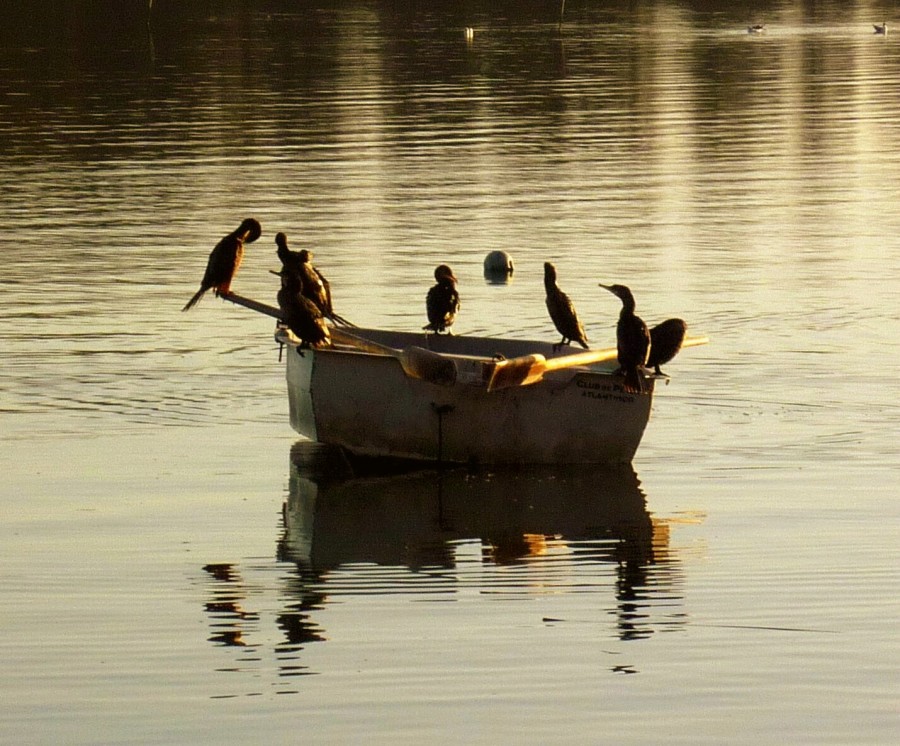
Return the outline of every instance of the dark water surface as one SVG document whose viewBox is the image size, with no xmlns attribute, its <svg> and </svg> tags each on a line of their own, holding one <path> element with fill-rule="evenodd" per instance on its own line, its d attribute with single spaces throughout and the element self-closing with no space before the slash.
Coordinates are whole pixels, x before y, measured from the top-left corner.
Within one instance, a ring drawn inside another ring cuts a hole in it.
<svg viewBox="0 0 900 746">
<path fill-rule="evenodd" d="M 5 262 L 0 284 L 0 656 L 0 741 L 12 743 L 279 743 L 314 737 L 325 743 L 893 743 L 898 733 L 898 572 L 900 221 L 900 35 L 875 36 L 872 22 L 895 22 L 893 3 L 568 3 L 561 35 L 554 3 L 239 2 L 155 3 L 149 27 L 144 2 L 128 3 L 6 3 L 0 11 L 0 186 Z M 341 470 L 291 431 L 271 320 L 209 297 L 183 315 L 214 243 L 250 214 L 264 225 L 235 282 L 237 292 L 273 303 L 276 231 L 312 251 L 334 287 L 337 309 L 358 323 L 407 330 L 424 324 L 423 298 L 436 263 L 451 263 L 464 303 L 455 332 L 554 339 L 543 301 L 542 262 L 553 260 L 595 346 L 611 345 L 618 305 L 597 283 L 628 283 L 646 321 L 679 315 L 713 343 L 683 352 L 670 366 L 633 468 L 342 477 Z M 511 252 L 518 268 L 508 286 L 485 283 L 481 260 L 493 248 Z"/>
</svg>

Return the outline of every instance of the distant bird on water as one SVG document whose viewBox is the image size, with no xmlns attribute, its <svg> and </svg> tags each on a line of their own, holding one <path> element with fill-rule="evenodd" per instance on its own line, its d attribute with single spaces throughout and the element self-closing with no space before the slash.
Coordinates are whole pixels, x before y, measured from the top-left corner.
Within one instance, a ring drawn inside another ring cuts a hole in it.
<svg viewBox="0 0 900 746">
<path fill-rule="evenodd" d="M 888 31 L 886 22 L 883 22 L 881 25 L 873 24 L 874 30 L 874 34 L 881 35 L 886 35 Z"/>
<path fill-rule="evenodd" d="M 245 243 L 251 243 L 257 240 L 261 234 L 262 230 L 259 222 L 252 218 L 246 218 L 236 230 L 223 238 L 214 248 L 210 254 L 206 270 L 199 289 L 182 310 L 185 311 L 193 307 L 208 290 L 214 289 L 216 296 L 220 296 L 229 292 L 231 283 L 242 261 Z"/>
<path fill-rule="evenodd" d="M 680 350 L 687 332 L 687 323 L 679 318 L 671 318 L 660 323 L 650 329 L 651 346 L 646 366 L 653 369 L 657 375 L 666 375 L 661 371 L 660 366 L 672 360 Z"/>
<path fill-rule="evenodd" d="M 430 288 L 426 296 L 426 310 L 429 323 L 422 328 L 437 333 L 445 332 L 449 333 L 460 307 L 460 300 L 456 285 L 457 281 L 449 265 L 441 264 L 435 269 L 434 274 L 436 284 Z"/>
<path fill-rule="evenodd" d="M 281 287 L 277 295 L 277 299 L 283 322 L 302 342 L 298 349 L 331 345 L 330 332 L 324 316 L 316 304 L 302 293 L 302 279 L 298 274 L 283 268 L 281 272 Z"/>
<path fill-rule="evenodd" d="M 302 281 L 302 293 L 315 304 L 324 316 L 337 324 L 348 326 L 354 325 L 333 311 L 330 285 L 326 278 L 312 264 L 312 253 L 305 249 L 296 252 L 289 249 L 285 232 L 279 232 L 276 236 L 277 254 L 283 265 L 283 269 L 298 274 Z"/>
<path fill-rule="evenodd" d="M 557 330 L 562 336 L 561 342 L 553 345 L 553 349 L 557 350 L 564 345 L 575 342 L 581 345 L 584 349 L 588 348 L 587 340 L 584 328 L 578 318 L 574 305 L 568 296 L 557 286 L 557 274 L 555 266 L 549 262 L 544 262 L 544 283 L 546 294 L 546 305 L 550 316 Z"/>
<path fill-rule="evenodd" d="M 749 34 L 754 34 L 763 33 L 766 29 L 765 24 L 757 24 L 746 27 Z"/>
<path fill-rule="evenodd" d="M 619 370 L 624 376 L 623 390 L 630 393 L 644 393 L 644 384 L 641 368 L 647 365 L 651 344 L 650 332 L 642 319 L 635 314 L 635 301 L 629 288 L 623 285 L 600 285 L 621 299 L 622 305 L 617 326 L 617 345 Z"/>
</svg>

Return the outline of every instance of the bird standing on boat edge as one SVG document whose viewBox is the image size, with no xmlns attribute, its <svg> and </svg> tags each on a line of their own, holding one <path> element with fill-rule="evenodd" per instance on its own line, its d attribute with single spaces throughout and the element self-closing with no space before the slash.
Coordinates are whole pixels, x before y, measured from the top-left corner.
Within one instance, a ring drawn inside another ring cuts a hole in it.
<svg viewBox="0 0 900 746">
<path fill-rule="evenodd" d="M 288 248 L 286 233 L 280 232 L 276 236 L 277 254 L 282 263 L 283 269 L 299 275 L 302 281 L 302 293 L 315 304 L 324 316 L 337 324 L 348 326 L 354 325 L 334 312 L 333 308 L 330 284 L 324 276 L 312 263 L 312 253 L 305 249 L 295 252 Z"/>
<path fill-rule="evenodd" d="M 281 272 L 281 287 L 277 294 L 277 299 L 282 321 L 301 341 L 298 351 L 304 348 L 326 346 L 331 344 L 330 331 L 323 314 L 313 301 L 304 295 L 302 276 L 284 267 Z"/>
<path fill-rule="evenodd" d="M 246 218 L 235 231 L 222 238 L 209 255 L 208 263 L 199 289 L 182 310 L 186 311 L 193 307 L 208 290 L 214 289 L 216 297 L 226 294 L 230 291 L 230 286 L 242 260 L 245 243 L 251 243 L 257 240 L 262 232 L 260 223 L 253 218 Z"/>
<path fill-rule="evenodd" d="M 456 285 L 457 280 L 454 275 L 452 270 L 447 264 L 441 264 L 435 269 L 434 274 L 436 284 L 430 288 L 426 296 L 426 310 L 429 323 L 422 328 L 437 333 L 445 332 L 449 333 L 460 307 L 460 300 Z"/>
<path fill-rule="evenodd" d="M 567 344 L 575 342 L 581 345 L 584 349 L 588 349 L 587 339 L 583 326 L 579 320 L 573 303 L 570 299 L 557 285 L 557 274 L 555 266 L 549 262 L 544 262 L 544 283 L 546 294 L 546 305 L 550 316 L 557 330 L 562 336 L 561 341 L 553 345 L 554 351 Z"/>
<path fill-rule="evenodd" d="M 664 321 L 650 329 L 650 336 L 651 342 L 649 355 L 646 364 L 647 368 L 653 368 L 656 375 L 665 376 L 659 367 L 672 360 L 681 348 L 687 332 L 687 325 L 685 321 L 679 318 L 672 318 Z"/>
<path fill-rule="evenodd" d="M 623 302 L 617 325 L 617 353 L 620 373 L 624 375 L 623 389 L 629 393 L 643 393 L 645 389 L 641 368 L 646 366 L 651 348 L 651 339 L 649 330 L 643 320 L 635 314 L 635 301 L 630 289 L 623 285 L 605 285 L 601 283 L 600 286 L 617 296 Z"/>
</svg>

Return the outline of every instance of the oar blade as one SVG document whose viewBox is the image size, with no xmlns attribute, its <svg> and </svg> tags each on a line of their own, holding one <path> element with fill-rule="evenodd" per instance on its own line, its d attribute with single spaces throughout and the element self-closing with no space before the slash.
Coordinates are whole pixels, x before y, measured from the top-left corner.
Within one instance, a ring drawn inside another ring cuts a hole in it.
<svg viewBox="0 0 900 746">
<path fill-rule="evenodd" d="M 402 349 L 397 357 L 406 375 L 412 378 L 443 386 L 452 386 L 456 384 L 458 376 L 458 367 L 453 359 L 432 351 L 416 346 L 412 346 Z"/>
<path fill-rule="evenodd" d="M 506 360 L 501 360 L 492 363 L 492 369 L 487 379 L 487 391 L 491 392 L 507 388 L 530 385 L 543 377 L 547 361 L 542 354 L 533 354 Z"/>
</svg>

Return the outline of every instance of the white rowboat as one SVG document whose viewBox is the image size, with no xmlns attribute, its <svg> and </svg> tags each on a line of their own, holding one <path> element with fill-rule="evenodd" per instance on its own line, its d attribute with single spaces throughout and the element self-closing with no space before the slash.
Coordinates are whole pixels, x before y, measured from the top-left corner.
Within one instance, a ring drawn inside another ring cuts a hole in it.
<svg viewBox="0 0 900 746">
<path fill-rule="evenodd" d="M 334 327 L 332 346 L 305 350 L 289 330 L 278 328 L 275 339 L 288 348 L 286 369 L 290 422 L 295 431 L 314 441 L 340 447 L 352 455 L 469 464 L 519 464 L 630 463 L 637 449 L 651 413 L 654 378 L 648 375 L 644 394 L 625 393 L 617 370 L 616 348 L 567 354 L 554 352 L 551 342 L 402 332 L 353 327 L 352 332 Z M 277 317 L 277 309 L 229 293 L 228 300 Z M 705 338 L 686 339 L 685 346 L 705 343 Z"/>
</svg>

